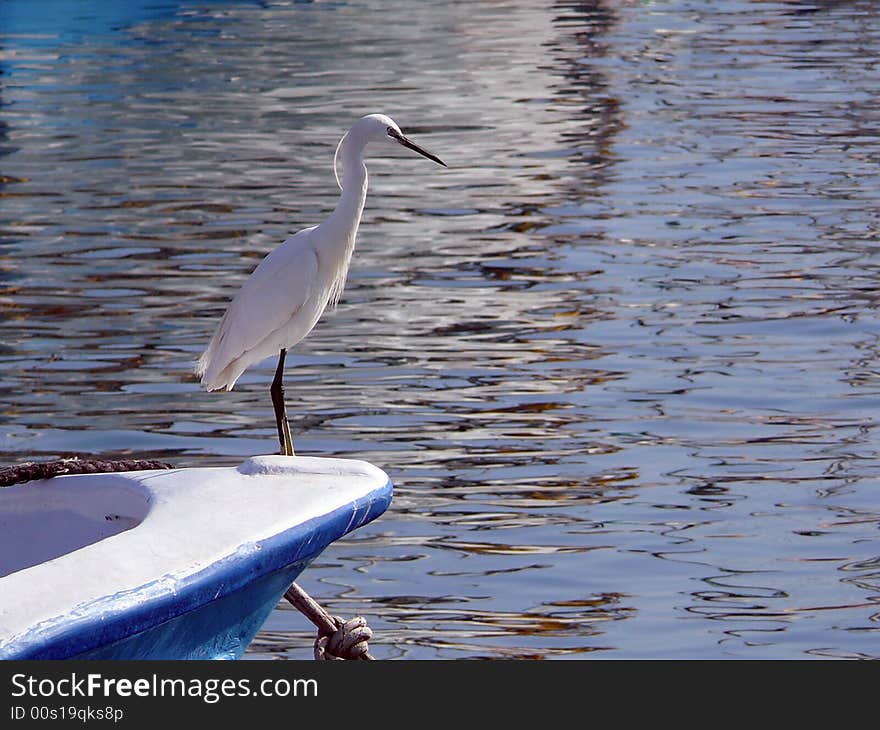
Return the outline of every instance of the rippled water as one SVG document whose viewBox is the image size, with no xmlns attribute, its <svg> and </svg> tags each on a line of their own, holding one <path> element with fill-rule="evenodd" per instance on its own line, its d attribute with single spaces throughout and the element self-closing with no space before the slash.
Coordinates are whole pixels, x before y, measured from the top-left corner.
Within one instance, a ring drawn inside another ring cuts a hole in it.
<svg viewBox="0 0 880 730">
<path fill-rule="evenodd" d="M 875 2 L 363 2 L 297 3 L 4 1 L 0 6 L 0 458 L 4 463 L 74 454 L 159 456 L 182 466 L 231 464 L 277 447 L 267 390 L 274 362 L 251 369 L 231 394 L 204 394 L 189 373 L 229 298 L 262 256 L 289 232 L 318 222 L 336 202 L 330 163 L 336 140 L 356 116 L 381 109 L 451 166 L 444 171 L 401 150 L 370 162 L 371 190 L 344 300 L 288 358 L 288 395 L 299 453 L 365 458 L 385 469 L 396 484 L 394 503 L 382 518 L 329 548 L 301 583 L 336 614 L 364 614 L 376 634 L 372 651 L 381 658 L 564 657 L 877 657 L 880 595 L 877 318 L 880 9 Z M 297 613 L 280 605 L 251 649 L 251 657 L 308 657 L 311 630 Z"/>
</svg>

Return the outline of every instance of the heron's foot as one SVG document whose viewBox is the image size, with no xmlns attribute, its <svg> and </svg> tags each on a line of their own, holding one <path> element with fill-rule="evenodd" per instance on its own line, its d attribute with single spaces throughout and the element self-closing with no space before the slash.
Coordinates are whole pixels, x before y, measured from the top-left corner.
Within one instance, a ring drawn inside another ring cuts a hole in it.
<svg viewBox="0 0 880 730">
<path fill-rule="evenodd" d="M 291 431 L 288 419 L 285 417 L 283 421 L 283 427 L 284 439 L 282 455 L 291 456 L 295 456 Z"/>
<path fill-rule="evenodd" d="M 295 455 L 289 422 L 286 417 L 280 419 L 278 424 L 280 448 L 279 454 L 283 456 L 293 456 Z"/>
<path fill-rule="evenodd" d="M 292 446 L 285 445 L 285 446 L 279 453 L 283 456 L 296 456 Z"/>
</svg>

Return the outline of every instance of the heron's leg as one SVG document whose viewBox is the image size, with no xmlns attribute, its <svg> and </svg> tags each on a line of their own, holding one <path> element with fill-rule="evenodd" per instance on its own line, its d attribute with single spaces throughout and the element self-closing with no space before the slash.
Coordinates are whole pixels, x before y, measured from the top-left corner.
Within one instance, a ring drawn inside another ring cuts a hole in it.
<svg viewBox="0 0 880 730">
<path fill-rule="evenodd" d="M 273 403 L 282 455 L 294 456 L 294 452 L 292 438 L 284 400 L 283 381 L 283 373 L 286 354 L 286 348 L 280 351 L 277 369 L 270 390 L 271 398 Z"/>
</svg>

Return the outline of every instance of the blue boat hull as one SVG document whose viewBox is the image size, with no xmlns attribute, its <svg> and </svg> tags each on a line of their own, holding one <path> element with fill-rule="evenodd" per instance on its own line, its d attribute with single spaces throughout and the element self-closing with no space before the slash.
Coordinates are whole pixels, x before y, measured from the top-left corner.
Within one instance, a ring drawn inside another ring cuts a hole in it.
<svg viewBox="0 0 880 730">
<path fill-rule="evenodd" d="M 128 637 L 70 657 L 74 659 L 116 660 L 235 660 L 241 657 L 288 587 L 308 565 L 304 561 L 255 581 L 232 593 L 156 626 Z M 34 655 L 35 659 L 68 658 L 52 656 L 52 650 Z"/>
</svg>

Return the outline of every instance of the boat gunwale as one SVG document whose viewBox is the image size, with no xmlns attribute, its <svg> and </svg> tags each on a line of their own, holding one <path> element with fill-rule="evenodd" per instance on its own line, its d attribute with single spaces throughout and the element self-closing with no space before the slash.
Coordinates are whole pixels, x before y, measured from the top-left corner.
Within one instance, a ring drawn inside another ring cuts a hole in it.
<svg viewBox="0 0 880 730">
<path fill-rule="evenodd" d="M 243 543 L 232 553 L 192 573 L 172 578 L 166 576 L 127 590 L 75 606 L 71 612 L 43 620 L 17 635 L 0 640 L 0 659 L 57 659 L 75 656 L 152 628 L 244 588 L 251 582 L 295 564 L 311 562 L 334 541 L 383 514 L 391 502 L 393 487 L 389 478 L 384 485 L 322 515 L 315 516 L 273 535 Z M 114 608 L 122 597 L 133 597 L 145 593 L 144 599 L 135 605 L 125 602 L 123 608 Z"/>
</svg>

